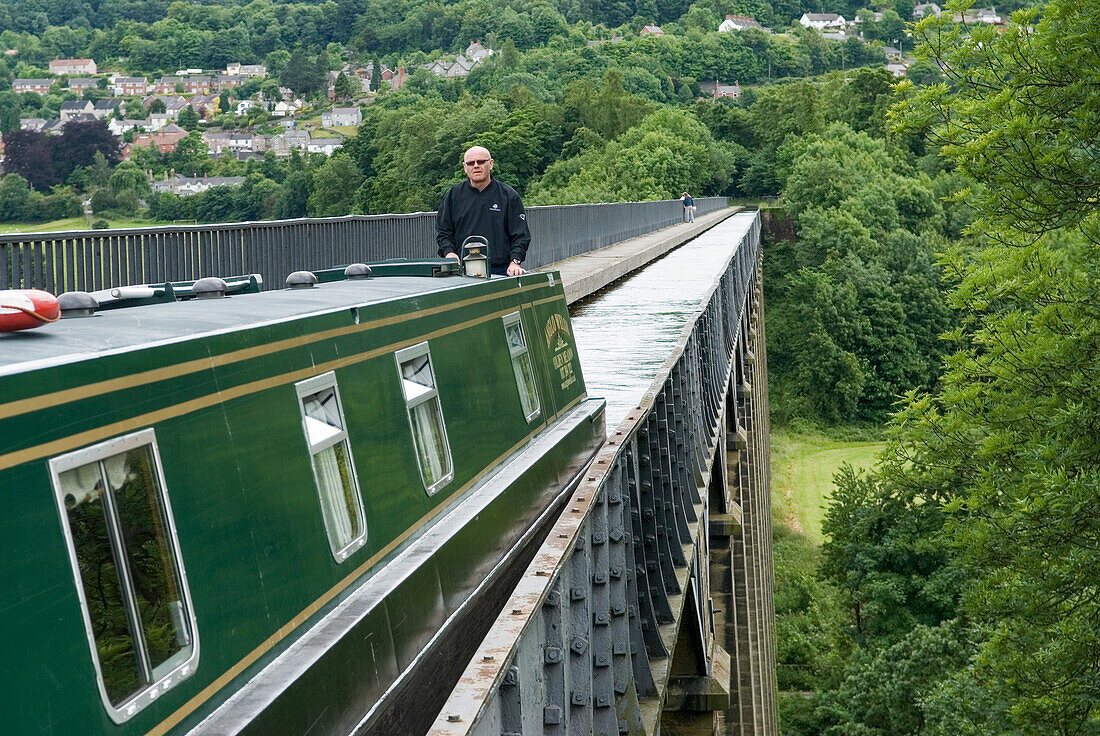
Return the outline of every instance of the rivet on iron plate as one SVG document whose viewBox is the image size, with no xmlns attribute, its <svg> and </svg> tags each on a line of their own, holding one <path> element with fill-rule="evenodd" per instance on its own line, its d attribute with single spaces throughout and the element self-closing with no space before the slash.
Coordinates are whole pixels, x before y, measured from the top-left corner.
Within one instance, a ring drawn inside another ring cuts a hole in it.
<svg viewBox="0 0 1100 736">
<path fill-rule="evenodd" d="M 452 723 L 461 721 L 461 717 L 456 714 L 451 714 L 447 716 L 447 721 Z"/>
</svg>

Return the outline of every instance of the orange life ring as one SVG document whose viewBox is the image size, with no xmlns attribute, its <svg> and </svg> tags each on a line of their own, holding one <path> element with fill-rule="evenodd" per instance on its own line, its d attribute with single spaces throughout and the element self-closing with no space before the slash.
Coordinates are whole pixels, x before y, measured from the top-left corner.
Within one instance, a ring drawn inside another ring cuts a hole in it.
<svg viewBox="0 0 1100 736">
<path fill-rule="evenodd" d="M 60 306 L 58 300 L 53 294 L 38 289 L 27 289 L 25 290 L 0 290 L 0 332 L 14 331 L 35 328 L 58 320 L 60 316 Z"/>
</svg>

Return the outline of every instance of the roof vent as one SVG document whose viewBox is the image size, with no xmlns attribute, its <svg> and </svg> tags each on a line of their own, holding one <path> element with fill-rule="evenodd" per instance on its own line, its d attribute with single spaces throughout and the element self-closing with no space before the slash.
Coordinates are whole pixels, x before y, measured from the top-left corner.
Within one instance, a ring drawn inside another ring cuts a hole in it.
<svg viewBox="0 0 1100 736">
<path fill-rule="evenodd" d="M 198 299 L 209 299 L 226 297 L 228 289 L 228 285 L 223 279 L 215 277 L 206 277 L 198 280 L 193 284 L 191 291 L 194 297 Z"/>
<path fill-rule="evenodd" d="M 314 287 L 318 283 L 318 279 L 316 275 L 309 271 L 297 271 L 290 274 L 286 280 L 286 286 L 291 289 L 306 289 Z"/>
<path fill-rule="evenodd" d="M 372 270 L 368 265 L 360 263 L 354 263 L 345 268 L 344 273 L 346 279 L 353 280 L 357 280 L 368 279 L 372 277 Z"/>
<path fill-rule="evenodd" d="M 58 298 L 62 318 L 83 317 L 93 316 L 95 311 L 99 306 L 98 302 L 90 293 L 83 291 L 72 291 L 61 294 Z"/>
</svg>

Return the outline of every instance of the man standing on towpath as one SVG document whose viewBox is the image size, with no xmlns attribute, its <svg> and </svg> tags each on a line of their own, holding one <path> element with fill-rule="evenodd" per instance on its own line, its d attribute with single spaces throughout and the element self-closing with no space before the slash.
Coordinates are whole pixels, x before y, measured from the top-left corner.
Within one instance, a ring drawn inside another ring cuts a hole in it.
<svg viewBox="0 0 1100 736">
<path fill-rule="evenodd" d="M 462 243 L 471 235 L 483 236 L 489 243 L 492 274 L 513 276 L 527 272 L 522 267 L 531 238 L 522 201 L 517 192 L 506 184 L 492 178 L 493 160 L 487 148 L 475 146 L 465 152 L 463 166 L 468 180 L 454 185 L 443 197 L 436 217 L 436 234 L 439 256 L 460 260 Z"/>
</svg>

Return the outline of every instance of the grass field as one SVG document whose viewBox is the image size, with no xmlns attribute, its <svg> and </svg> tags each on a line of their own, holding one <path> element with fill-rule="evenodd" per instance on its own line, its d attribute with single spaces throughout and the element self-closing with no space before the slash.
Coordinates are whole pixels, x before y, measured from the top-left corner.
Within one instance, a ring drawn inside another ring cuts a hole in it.
<svg viewBox="0 0 1100 736">
<path fill-rule="evenodd" d="M 772 460 L 772 492 L 775 518 L 796 532 L 802 533 L 819 545 L 822 541 L 821 524 L 827 500 L 833 489 L 833 474 L 846 462 L 858 469 L 871 467 L 876 453 L 884 447 L 881 442 L 835 440 L 824 435 L 780 429 L 773 432 L 771 438 Z"/>
<path fill-rule="evenodd" d="M 87 220 L 83 217 L 75 217 L 43 223 L 24 224 L 14 223 L 0 223 L 0 234 L 18 233 L 55 232 L 77 230 L 89 230 Z M 110 227 L 115 228 L 147 227 L 155 224 L 144 221 L 108 220 Z"/>
</svg>

